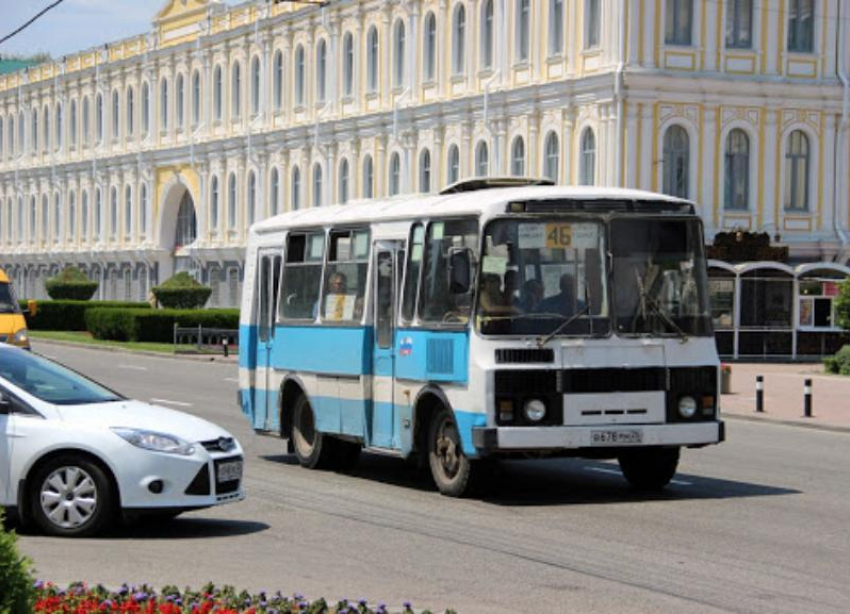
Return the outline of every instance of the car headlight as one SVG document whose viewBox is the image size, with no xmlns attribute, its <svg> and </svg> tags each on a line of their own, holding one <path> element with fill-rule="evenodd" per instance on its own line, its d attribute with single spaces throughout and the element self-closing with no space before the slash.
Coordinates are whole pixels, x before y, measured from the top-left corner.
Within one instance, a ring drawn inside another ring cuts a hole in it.
<svg viewBox="0 0 850 614">
<path fill-rule="evenodd" d="M 692 396 L 684 396 L 679 400 L 678 409 L 679 413 L 682 418 L 689 419 L 693 417 L 697 410 L 697 402 Z"/>
<path fill-rule="evenodd" d="M 30 343 L 27 328 L 23 328 L 15 332 L 10 341 L 12 345 L 27 347 L 31 344 Z"/>
<path fill-rule="evenodd" d="M 532 422 L 539 422 L 546 416 L 546 406 L 544 402 L 538 399 L 530 399 L 524 405 L 524 414 L 527 419 Z"/>
<path fill-rule="evenodd" d="M 127 428 L 112 428 L 114 432 L 131 444 L 143 449 L 160 452 L 188 456 L 194 454 L 195 450 L 194 445 L 175 436 L 161 433 Z"/>
</svg>

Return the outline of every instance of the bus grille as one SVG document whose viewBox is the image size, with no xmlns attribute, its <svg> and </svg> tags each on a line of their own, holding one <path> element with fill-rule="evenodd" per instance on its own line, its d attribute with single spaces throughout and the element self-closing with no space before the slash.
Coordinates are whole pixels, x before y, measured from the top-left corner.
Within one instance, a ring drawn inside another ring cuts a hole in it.
<svg viewBox="0 0 850 614">
<path fill-rule="evenodd" d="M 569 369 L 564 371 L 564 393 L 640 392 L 665 390 L 667 388 L 666 373 L 665 368 L 609 368 L 607 369 Z"/>
<path fill-rule="evenodd" d="M 554 363 L 554 353 L 552 349 L 536 349 L 514 348 L 495 349 L 495 360 L 497 364 L 513 363 L 518 364 L 541 363 Z"/>
</svg>

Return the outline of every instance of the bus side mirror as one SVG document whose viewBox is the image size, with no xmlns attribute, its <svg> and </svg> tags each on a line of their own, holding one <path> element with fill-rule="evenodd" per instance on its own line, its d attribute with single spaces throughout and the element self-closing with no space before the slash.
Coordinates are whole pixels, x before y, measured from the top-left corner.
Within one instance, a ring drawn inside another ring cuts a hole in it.
<svg viewBox="0 0 850 614">
<path fill-rule="evenodd" d="M 452 294 L 464 294 L 470 291 L 472 283 L 472 262 L 471 251 L 467 248 L 457 248 L 451 250 L 449 254 L 449 289 Z"/>
<path fill-rule="evenodd" d="M 27 303 L 27 312 L 29 316 L 34 317 L 36 316 L 38 311 L 37 304 L 36 300 L 30 299 Z"/>
</svg>

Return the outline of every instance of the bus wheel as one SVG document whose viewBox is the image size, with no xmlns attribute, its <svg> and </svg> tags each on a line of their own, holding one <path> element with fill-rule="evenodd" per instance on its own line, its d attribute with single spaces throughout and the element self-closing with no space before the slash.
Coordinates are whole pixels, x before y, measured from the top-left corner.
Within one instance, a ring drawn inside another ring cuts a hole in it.
<svg viewBox="0 0 850 614">
<path fill-rule="evenodd" d="M 292 428 L 292 437 L 296 456 L 303 467 L 312 469 L 325 467 L 332 462 L 332 440 L 316 430 L 315 425 L 314 414 L 305 394 L 298 397 L 293 407 Z"/>
<path fill-rule="evenodd" d="M 466 492 L 471 475 L 472 464 L 463 452 L 460 438 L 453 413 L 444 406 L 433 418 L 430 425 L 428 445 L 430 469 L 435 483 L 441 493 L 448 496 L 461 497 Z"/>
<path fill-rule="evenodd" d="M 677 447 L 669 448 L 653 447 L 655 448 L 641 448 L 628 450 L 619 455 L 618 459 L 623 475 L 633 488 L 644 491 L 657 491 L 663 489 L 671 480 L 676 472 L 681 450 Z"/>
</svg>

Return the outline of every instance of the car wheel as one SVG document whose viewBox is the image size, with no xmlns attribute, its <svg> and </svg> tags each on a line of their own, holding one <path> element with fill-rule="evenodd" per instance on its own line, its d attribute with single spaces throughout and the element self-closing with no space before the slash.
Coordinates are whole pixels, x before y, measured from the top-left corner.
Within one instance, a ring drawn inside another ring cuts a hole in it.
<svg viewBox="0 0 850 614">
<path fill-rule="evenodd" d="M 296 401 L 293 408 L 292 437 L 294 450 L 300 464 L 306 468 L 315 469 L 327 467 L 333 464 L 334 457 L 333 442 L 330 438 L 325 436 L 315 428 L 315 421 L 314 414 L 306 395 L 301 394 Z"/>
<path fill-rule="evenodd" d="M 467 490 L 472 472 L 472 463 L 463 452 L 456 421 L 451 411 L 444 407 L 434 415 L 430 425 L 428 442 L 429 448 L 429 462 L 432 475 L 435 483 L 440 492 L 444 495 L 455 497 L 462 497 Z"/>
<path fill-rule="evenodd" d="M 658 491 L 667 486 L 675 474 L 680 456 L 680 451 L 679 447 L 667 448 L 655 447 L 628 450 L 619 455 L 618 459 L 621 470 L 625 478 L 634 489 L 645 491 Z"/>
<path fill-rule="evenodd" d="M 32 475 L 30 483 L 30 509 L 34 523 L 45 533 L 56 536 L 75 537 L 91 536 L 102 531 L 113 521 L 115 500 L 112 491 L 110 479 L 99 465 L 83 457 L 70 454 L 53 458 L 43 465 Z"/>
</svg>

